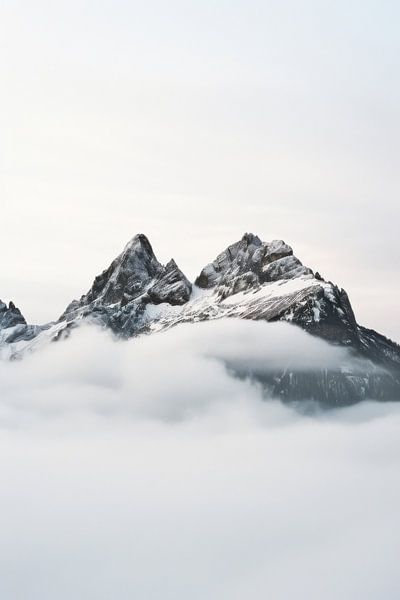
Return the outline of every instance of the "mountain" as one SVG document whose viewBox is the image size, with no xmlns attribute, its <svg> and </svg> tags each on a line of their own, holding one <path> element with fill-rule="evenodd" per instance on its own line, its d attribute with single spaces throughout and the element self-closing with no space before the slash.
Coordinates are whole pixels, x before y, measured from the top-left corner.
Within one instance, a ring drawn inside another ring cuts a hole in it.
<svg viewBox="0 0 400 600">
<path fill-rule="evenodd" d="M 41 326 L 28 325 L 16 305 L 0 303 L 0 349 L 3 357 L 17 358 L 49 341 L 62 339 L 81 323 L 86 322 L 110 329 L 118 336 L 126 338 L 165 330 L 179 324 L 229 317 L 257 320 L 289 322 L 330 343 L 348 348 L 353 359 L 339 371 L 298 372 L 289 368 L 285 372 L 253 371 L 240 365 L 233 365 L 236 375 L 260 380 L 270 393 L 287 401 L 311 398 L 327 405 L 346 405 L 368 398 L 392 400 L 400 397 L 400 346 L 374 331 L 358 325 L 350 301 L 346 292 L 303 265 L 294 255 L 291 247 L 281 240 L 263 242 L 255 235 L 247 233 L 240 240 L 230 246 L 202 269 L 194 284 L 190 282 L 172 259 L 164 266 L 157 260 L 149 240 L 142 234 L 136 235 L 106 270 L 96 277 L 89 291 L 78 300 L 72 301 L 57 321 Z"/>
<path fill-rule="evenodd" d="M 151 245 L 146 236 L 139 234 L 130 241 L 122 252 L 103 273 L 96 277 L 90 290 L 78 300 L 71 302 L 59 319 L 61 323 L 65 322 L 68 326 L 73 326 L 82 319 L 89 319 L 111 328 L 115 333 L 126 337 L 130 337 L 142 332 L 146 322 L 146 306 L 152 305 L 166 304 L 171 307 L 184 305 L 189 302 L 192 291 L 192 285 L 178 267 L 172 258 L 166 266 L 161 265 L 156 258 Z"/>
</svg>

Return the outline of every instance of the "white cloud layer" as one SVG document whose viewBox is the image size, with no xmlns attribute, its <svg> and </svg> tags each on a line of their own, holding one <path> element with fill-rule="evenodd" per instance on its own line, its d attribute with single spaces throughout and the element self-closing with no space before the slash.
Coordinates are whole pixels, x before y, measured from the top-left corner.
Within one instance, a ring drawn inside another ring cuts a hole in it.
<svg viewBox="0 0 400 600">
<path fill-rule="evenodd" d="M 78 331 L 65 343 L 55 344 L 19 363 L 0 363 L 0 533 L 0 597 L 15 600 L 110 600 L 168 600 L 319 599 L 398 599 L 399 593 L 398 557 L 400 438 L 400 408 L 396 403 L 384 404 L 366 403 L 347 409 L 305 417 L 273 400 L 261 401 L 261 390 L 247 382 L 232 378 L 222 364 L 227 360 L 265 361 L 302 368 L 337 365 L 348 359 L 345 351 L 331 347 L 288 325 L 230 321 L 180 327 L 169 332 L 128 342 L 115 342 L 107 335 L 90 329 Z"/>
</svg>

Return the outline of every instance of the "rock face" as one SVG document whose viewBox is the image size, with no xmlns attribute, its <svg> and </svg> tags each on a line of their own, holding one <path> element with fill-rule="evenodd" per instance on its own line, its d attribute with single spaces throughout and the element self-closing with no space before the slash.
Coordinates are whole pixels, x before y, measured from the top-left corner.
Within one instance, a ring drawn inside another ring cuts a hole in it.
<svg viewBox="0 0 400 600">
<path fill-rule="evenodd" d="M 124 250 L 111 264 L 106 270 L 96 277 L 90 290 L 78 301 L 74 300 L 67 308 L 61 318 L 69 320 L 79 315 L 87 314 L 96 309 L 100 310 L 115 305 L 123 306 L 139 299 L 143 302 L 147 301 L 156 304 L 167 302 L 172 305 L 178 305 L 183 304 L 189 300 L 192 288 L 191 284 L 179 269 L 172 259 L 165 267 L 157 261 L 150 243 L 144 234 L 138 234 L 127 245 Z"/>
<path fill-rule="evenodd" d="M 293 250 L 281 240 L 277 240 L 270 243 L 264 243 L 255 235 L 246 233 L 241 240 L 230 246 L 211 263 L 205 266 L 196 280 L 196 286 L 208 289 L 218 287 L 221 295 L 226 297 L 235 293 L 257 287 L 265 283 L 295 278 L 304 275 L 312 275 L 312 271 L 304 266 L 293 254 Z"/>
<path fill-rule="evenodd" d="M 16 308 L 13 302 L 10 302 L 8 306 L 0 300 L 0 329 L 5 329 L 14 327 L 18 325 L 26 325 L 26 321 L 21 312 L 18 308 Z"/>
<path fill-rule="evenodd" d="M 127 245 L 123 251 L 110 265 L 106 270 L 96 277 L 89 291 L 78 300 L 71 302 L 59 319 L 59 324 L 65 322 L 68 329 L 74 328 L 80 320 L 84 319 L 109 328 L 115 333 L 123 337 L 131 337 L 143 332 L 146 328 L 145 310 L 148 305 L 158 305 L 166 302 L 169 306 L 179 306 L 189 302 L 192 290 L 192 285 L 172 259 L 164 266 L 157 260 L 149 240 L 142 234 L 137 234 Z M 63 326 L 58 331 L 58 337 L 63 337 Z"/>
<path fill-rule="evenodd" d="M 400 347 L 380 334 L 358 325 L 346 292 L 303 265 L 294 255 L 291 247 L 281 240 L 264 243 L 254 234 L 246 233 L 239 241 L 231 245 L 201 271 L 193 287 L 173 259 L 165 267 L 157 259 L 147 238 L 143 234 L 136 235 L 106 270 L 96 277 L 89 291 L 78 300 L 71 302 L 57 322 L 40 327 L 27 325 L 19 310 L 11 303 L 8 307 L 0 302 L 0 349 L 7 347 L 7 356 L 17 356 L 38 345 L 40 340 L 60 339 L 83 321 L 111 329 L 116 335 L 127 338 L 164 330 L 182 323 L 189 323 L 226 317 L 272 321 L 287 321 L 333 344 L 348 348 L 354 357 L 362 361 L 363 367 L 356 370 L 347 364 L 340 372 L 319 372 L 307 373 L 288 370 L 284 372 L 252 372 L 235 365 L 235 371 L 239 376 L 255 378 L 263 383 L 270 393 L 287 401 L 314 399 L 326 405 L 346 405 L 367 398 L 386 400 L 400 399 Z"/>
</svg>

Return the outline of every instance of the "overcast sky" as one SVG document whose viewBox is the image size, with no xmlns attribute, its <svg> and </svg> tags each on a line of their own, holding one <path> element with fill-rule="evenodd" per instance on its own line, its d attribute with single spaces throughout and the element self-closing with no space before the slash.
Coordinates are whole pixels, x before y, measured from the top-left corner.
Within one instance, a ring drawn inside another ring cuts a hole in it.
<svg viewBox="0 0 400 600">
<path fill-rule="evenodd" d="M 187 276 L 194 279 L 203 265 L 248 230 L 266 240 L 281 238 L 294 247 L 295 253 L 302 261 L 348 290 L 359 321 L 400 341 L 398 260 L 400 120 L 400 39 L 398 32 L 400 5 L 392 1 L 210 1 L 137 2 L 117 0 L 101 2 L 0 0 L 0 201 L 1 205 L 0 268 L 0 298 L 14 300 L 31 323 L 55 319 L 74 296 L 80 296 L 136 232 L 147 233 L 161 262 L 173 256 Z"/>
</svg>

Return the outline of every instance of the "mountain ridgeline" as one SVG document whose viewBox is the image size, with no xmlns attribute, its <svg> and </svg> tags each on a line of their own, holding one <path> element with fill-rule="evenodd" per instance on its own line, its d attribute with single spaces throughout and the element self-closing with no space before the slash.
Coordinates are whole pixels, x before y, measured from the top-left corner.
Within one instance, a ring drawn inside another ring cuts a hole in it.
<svg viewBox="0 0 400 600">
<path fill-rule="evenodd" d="M 164 266 L 157 260 L 149 240 L 142 234 L 136 235 L 107 269 L 97 276 L 88 292 L 70 303 L 58 320 L 41 326 L 29 325 L 12 302 L 7 305 L 0 301 L 0 350 L 2 358 L 18 358 L 48 342 L 63 339 L 83 322 L 110 329 L 117 336 L 125 338 L 162 331 L 180 324 L 232 317 L 244 319 L 288 322 L 332 344 L 347 348 L 352 359 L 339 370 L 298 371 L 290 368 L 274 372 L 269 369 L 254 372 L 248 367 L 234 365 L 237 376 L 254 378 L 265 386 L 268 394 L 286 401 L 315 400 L 325 406 L 344 406 L 366 399 L 385 400 L 400 400 L 400 346 L 374 331 L 358 325 L 349 299 L 346 292 L 303 265 L 294 255 L 291 247 L 281 240 L 263 242 L 255 235 L 247 233 L 240 240 L 230 246 L 204 267 L 195 282 L 191 283 L 172 259 Z"/>
</svg>

